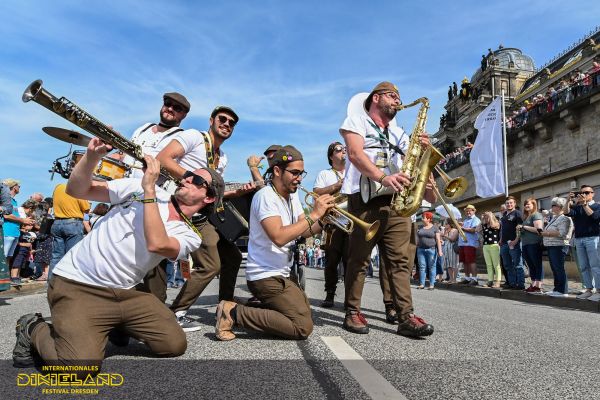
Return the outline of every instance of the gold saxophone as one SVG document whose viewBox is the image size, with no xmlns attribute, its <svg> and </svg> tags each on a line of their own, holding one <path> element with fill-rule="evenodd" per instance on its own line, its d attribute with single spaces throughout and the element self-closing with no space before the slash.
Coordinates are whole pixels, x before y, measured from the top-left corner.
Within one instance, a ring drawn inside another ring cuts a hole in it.
<svg viewBox="0 0 600 400">
<path fill-rule="evenodd" d="M 463 177 L 451 179 L 437 165 L 444 156 L 432 145 L 424 147 L 420 142 L 420 136 L 424 133 L 427 120 L 427 112 L 429 108 L 429 100 L 425 96 L 405 105 L 397 106 L 398 111 L 421 103 L 416 122 L 410 137 L 409 145 L 402 164 L 401 171 L 411 177 L 411 183 L 392 195 L 391 207 L 399 216 L 409 217 L 419 210 L 431 173 L 435 169 L 446 183 L 444 192 L 447 198 L 454 198 L 463 194 L 467 186 L 467 180 Z M 454 226 L 458 229 L 460 235 L 466 242 L 466 235 L 456 220 L 434 183 L 433 189 L 441 202 Z"/>
<path fill-rule="evenodd" d="M 403 187 L 400 191 L 394 192 L 391 205 L 392 209 L 401 216 L 408 217 L 412 215 L 419 210 L 431 172 L 436 166 L 443 156 L 439 151 L 432 146 L 423 147 L 420 142 L 420 136 L 424 133 L 427 120 L 427 112 L 429 108 L 429 101 L 427 97 L 422 97 L 406 105 L 401 105 L 397 107 L 398 111 L 408 108 L 420 103 L 421 104 L 413 130 L 410 136 L 410 141 L 402 164 L 401 171 L 412 178 L 411 184 Z"/>
</svg>

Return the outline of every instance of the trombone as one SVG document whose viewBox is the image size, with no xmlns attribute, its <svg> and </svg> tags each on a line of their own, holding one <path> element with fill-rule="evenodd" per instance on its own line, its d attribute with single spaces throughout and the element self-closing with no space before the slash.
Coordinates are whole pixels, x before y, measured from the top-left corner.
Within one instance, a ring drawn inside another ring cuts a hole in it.
<svg viewBox="0 0 600 400">
<path fill-rule="evenodd" d="M 354 230 L 354 224 L 358 225 L 361 229 L 365 231 L 365 241 L 371 240 L 378 230 L 380 225 L 380 221 L 376 221 L 370 224 L 356 217 L 343 209 L 337 204 L 332 208 L 331 208 L 323 218 L 325 223 L 329 223 L 338 227 L 345 232 L 349 234 Z M 299 185 L 299 189 L 306 193 L 305 202 L 308 207 L 312 209 L 314 206 L 314 201 L 307 200 L 312 197 L 314 200 L 320 196 L 315 193 L 310 191 Z"/>
</svg>

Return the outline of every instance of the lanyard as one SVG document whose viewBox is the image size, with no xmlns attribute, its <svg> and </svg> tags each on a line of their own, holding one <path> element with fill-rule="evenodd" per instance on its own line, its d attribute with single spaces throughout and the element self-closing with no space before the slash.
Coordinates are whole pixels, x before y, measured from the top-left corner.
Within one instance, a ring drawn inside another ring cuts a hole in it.
<svg viewBox="0 0 600 400">
<path fill-rule="evenodd" d="M 286 207 L 286 211 L 287 211 L 289 216 L 290 224 L 294 224 L 293 217 L 294 214 L 293 209 L 293 205 L 291 201 L 291 198 L 287 201 L 280 195 L 272 183 L 271 186 L 276 195 L 279 197 Z"/>
<path fill-rule="evenodd" d="M 368 138 L 378 139 L 380 141 L 381 147 L 385 149 L 385 144 L 387 143 L 389 149 L 396 151 L 399 154 L 403 156 L 405 155 L 404 151 L 394 144 L 390 142 L 389 137 L 389 132 L 387 126 L 382 133 L 381 129 L 378 126 L 368 119 L 367 121 L 371 126 L 378 134 L 378 137 L 371 135 L 367 135 L 367 139 Z"/>
<path fill-rule="evenodd" d="M 332 167 L 331 169 L 334 173 L 335 174 L 338 181 L 338 182 L 343 180 L 343 176 L 342 178 L 341 176 L 337 170 L 336 170 Z"/>
<path fill-rule="evenodd" d="M 172 201 L 174 207 L 179 215 L 190 228 L 202 239 L 202 235 L 201 234 L 198 230 L 192 223 L 190 219 L 182 212 L 178 203 L 175 197 L 171 195 L 171 203 Z"/>
<path fill-rule="evenodd" d="M 215 155 L 213 146 L 208 133 L 202 133 L 204 137 L 206 155 L 208 166 L 212 169 L 216 170 L 217 167 L 215 161 Z"/>
</svg>

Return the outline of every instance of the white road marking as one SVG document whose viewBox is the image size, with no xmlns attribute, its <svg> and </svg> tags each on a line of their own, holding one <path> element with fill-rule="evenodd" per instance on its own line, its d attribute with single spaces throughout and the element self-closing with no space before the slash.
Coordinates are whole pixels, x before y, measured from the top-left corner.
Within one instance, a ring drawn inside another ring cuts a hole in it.
<svg viewBox="0 0 600 400">
<path fill-rule="evenodd" d="M 354 378 L 371 398 L 375 400 L 383 399 L 388 400 L 388 399 L 407 400 L 407 398 L 401 393 L 374 368 L 366 361 L 349 345 L 338 335 L 333 337 L 320 337 L 324 342 Z"/>
</svg>

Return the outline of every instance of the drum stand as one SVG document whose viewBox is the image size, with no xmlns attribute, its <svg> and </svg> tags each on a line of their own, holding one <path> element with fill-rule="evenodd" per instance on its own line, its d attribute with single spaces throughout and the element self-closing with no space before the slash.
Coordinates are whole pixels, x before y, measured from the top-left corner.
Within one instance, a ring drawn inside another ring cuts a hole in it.
<svg viewBox="0 0 600 400">
<path fill-rule="evenodd" d="M 72 150 L 73 145 L 71 144 L 68 154 L 64 156 L 58 158 L 54 160 L 53 164 L 52 169 L 47 172 L 52 172 L 51 177 L 51 181 L 52 181 L 55 173 L 58 172 L 63 178 L 68 179 L 72 168 L 70 165 L 70 159 L 67 163 L 66 168 L 63 168 L 62 163 L 59 161 L 71 156 Z"/>
</svg>

